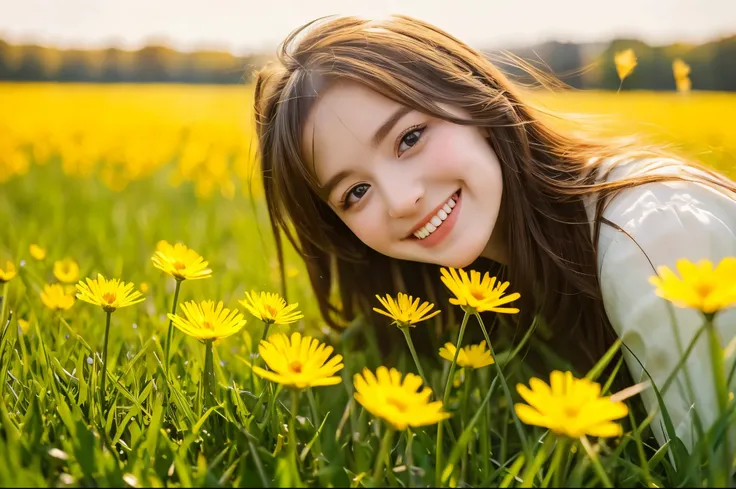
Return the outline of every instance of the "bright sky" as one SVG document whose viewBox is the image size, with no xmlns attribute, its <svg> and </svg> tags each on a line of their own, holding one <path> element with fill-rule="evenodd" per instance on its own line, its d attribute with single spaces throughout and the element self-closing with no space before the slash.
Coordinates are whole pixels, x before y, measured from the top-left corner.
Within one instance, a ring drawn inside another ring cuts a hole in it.
<svg viewBox="0 0 736 489">
<path fill-rule="evenodd" d="M 381 16 L 393 13 L 409 14 L 435 24 L 476 47 L 483 48 L 509 47 L 553 39 L 575 41 L 606 41 L 615 36 L 637 37 L 654 44 L 682 41 L 700 41 L 736 33 L 736 0 L 361 0 L 0 0 L 0 37 L 13 42 L 30 42 L 67 47 L 102 46 L 139 47 L 149 41 L 165 42 L 180 49 L 212 48 L 243 52 L 262 49 L 272 50 L 293 28 L 323 15 L 350 14 L 365 16 Z"/>
</svg>

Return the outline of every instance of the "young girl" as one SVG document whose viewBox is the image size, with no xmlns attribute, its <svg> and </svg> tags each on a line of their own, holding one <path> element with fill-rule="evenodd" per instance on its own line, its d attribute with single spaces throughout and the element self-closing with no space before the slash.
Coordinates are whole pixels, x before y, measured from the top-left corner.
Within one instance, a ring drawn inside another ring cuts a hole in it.
<svg viewBox="0 0 736 489">
<path fill-rule="evenodd" d="M 680 359 L 667 302 L 657 296 L 648 280 L 659 264 L 674 268 L 678 259 L 717 261 L 736 254 L 736 184 L 723 176 L 658 152 L 574 137 L 549 126 L 515 86 L 481 54 L 436 27 L 403 15 L 376 22 L 349 17 L 315 21 L 293 32 L 282 45 L 279 66 L 268 66 L 256 75 L 255 105 L 265 196 L 280 255 L 282 231 L 303 257 L 323 316 L 331 324 L 370 314 L 377 295 L 402 291 L 434 302 L 449 315 L 446 289 L 440 281 L 440 266 L 487 271 L 511 282 L 511 290 L 521 294 L 517 327 L 527 326 L 538 313 L 553 332 L 546 342 L 584 374 L 619 336 L 660 387 Z M 687 361 L 695 392 L 690 397 L 681 374 L 664 397 L 679 436 L 691 447 L 694 410 L 706 426 L 718 413 L 705 334 Z M 702 323 L 696 311 L 677 308 L 676 326 L 681 344 L 686 346 Z M 729 310 L 717 318 L 724 346 L 736 333 L 736 315 Z M 647 379 L 635 357 L 625 353 L 632 381 L 639 382 Z M 657 408 L 653 390 L 641 393 L 648 410 Z M 651 424 L 660 444 L 665 439 L 659 416 Z"/>
</svg>

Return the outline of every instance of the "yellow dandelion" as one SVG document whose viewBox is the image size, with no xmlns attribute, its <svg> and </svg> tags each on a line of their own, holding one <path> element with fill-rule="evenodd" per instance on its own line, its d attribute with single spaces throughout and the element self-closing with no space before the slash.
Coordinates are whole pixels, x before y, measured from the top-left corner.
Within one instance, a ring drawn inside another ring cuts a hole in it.
<svg viewBox="0 0 736 489">
<path fill-rule="evenodd" d="M 736 284 L 733 279 L 736 275 L 736 257 L 725 257 L 714 269 L 712 261 L 702 260 L 696 264 L 686 259 L 677 260 L 676 266 L 682 278 L 678 277 L 668 266 L 661 266 L 657 268 L 658 276 L 652 276 L 649 280 L 652 285 L 656 287 L 656 294 L 680 307 L 697 309 L 706 314 L 713 314 L 720 310 L 736 305 Z"/>
<path fill-rule="evenodd" d="M 689 65 L 681 59 L 678 58 L 673 61 L 672 67 L 676 85 L 676 88 L 678 92 L 686 93 L 690 91 L 692 85 L 689 76 L 691 69 Z"/>
<path fill-rule="evenodd" d="M 452 268 L 447 269 L 441 268 L 442 281 L 455 296 L 448 301 L 452 304 L 461 306 L 464 310 L 468 309 L 472 312 L 478 312 L 493 311 L 499 313 L 518 313 L 520 309 L 509 307 L 499 307 L 514 301 L 520 297 L 519 292 L 504 296 L 510 282 L 497 283 L 496 277 L 491 277 L 487 271 L 481 280 L 481 273 L 474 270 L 470 270 L 470 276 L 462 269 L 456 270 Z"/>
<path fill-rule="evenodd" d="M 139 285 L 139 289 L 141 293 L 145 294 L 149 292 L 150 288 L 149 284 L 146 282 L 141 282 Z"/>
<path fill-rule="evenodd" d="M 18 319 L 18 325 L 20 329 L 20 330 L 24 335 L 27 334 L 30 328 L 30 322 L 27 320 L 22 319 Z"/>
<path fill-rule="evenodd" d="M 683 93 L 687 93 L 691 91 L 692 85 L 691 81 L 689 77 L 684 77 L 686 78 L 676 79 L 676 87 L 677 91 Z"/>
<path fill-rule="evenodd" d="M 675 79 L 683 79 L 688 77 L 691 71 L 691 69 L 689 65 L 680 58 L 674 60 L 672 65 L 673 73 Z"/>
<path fill-rule="evenodd" d="M 476 369 L 494 364 L 494 360 L 489 350 L 486 349 L 486 343 L 484 339 L 479 345 L 471 345 L 461 348 L 457 358 L 457 364 L 464 368 L 471 368 Z M 452 343 L 448 342 L 439 351 L 439 355 L 448 361 L 452 362 L 455 356 L 456 348 Z"/>
<path fill-rule="evenodd" d="M 278 293 L 262 292 L 258 293 L 254 291 L 249 292 L 245 291 L 246 300 L 239 301 L 253 316 L 268 324 L 277 324 L 284 325 L 292 323 L 304 317 L 302 313 L 296 310 L 298 303 L 287 305 L 286 301 Z"/>
<path fill-rule="evenodd" d="M 8 282 L 16 276 L 17 272 L 14 264 L 10 261 L 6 261 L 4 266 L 0 270 L 0 284 Z"/>
<path fill-rule="evenodd" d="M 422 379 L 418 376 L 408 372 L 402 380 L 402 375 L 397 369 L 380 366 L 375 374 L 365 367 L 362 374 L 354 374 L 355 399 L 371 414 L 384 420 L 393 426 L 397 430 L 404 430 L 408 427 L 417 427 L 435 424 L 452 416 L 443 410 L 443 403 L 439 401 L 430 402 L 432 391 L 430 387 L 422 385 Z"/>
<path fill-rule="evenodd" d="M 77 283 L 80 279 L 80 268 L 76 261 L 70 258 L 65 258 L 62 260 L 54 262 L 53 273 L 56 279 L 64 283 Z"/>
<path fill-rule="evenodd" d="M 134 283 L 127 283 L 123 282 L 118 279 L 105 279 L 103 275 L 98 274 L 97 279 L 86 278 L 86 282 L 80 281 L 77 285 L 78 294 L 76 298 L 95 305 L 99 305 L 105 312 L 110 313 L 119 308 L 125 307 L 139 303 L 145 300 L 141 295 L 139 291 L 134 291 Z"/>
<path fill-rule="evenodd" d="M 246 321 L 238 311 L 225 308 L 222 300 L 215 305 L 213 300 L 205 300 L 198 304 L 194 301 L 184 302 L 181 307 L 184 317 L 177 314 L 168 314 L 168 317 L 179 330 L 201 341 L 216 340 L 228 337 L 237 332 L 245 325 Z"/>
<path fill-rule="evenodd" d="M 36 260 L 41 261 L 45 259 L 46 255 L 46 250 L 37 244 L 30 244 L 29 248 L 29 252 L 32 258 Z"/>
<path fill-rule="evenodd" d="M 633 49 L 626 49 L 626 50 L 614 53 L 614 62 L 616 66 L 617 73 L 621 81 L 628 77 L 633 71 L 637 63 L 637 59 Z"/>
<path fill-rule="evenodd" d="M 40 296 L 43 303 L 46 307 L 54 311 L 62 311 L 69 310 L 74 304 L 75 300 L 74 293 L 69 292 L 60 284 L 45 284 Z"/>
<path fill-rule="evenodd" d="M 613 401 L 608 397 L 601 397 L 601 385 L 586 379 L 577 379 L 569 372 L 552 371 L 549 385 L 537 378 L 532 378 L 529 384 L 531 389 L 522 384 L 517 384 L 517 391 L 528 404 L 517 403 L 514 407 L 519 419 L 526 424 L 547 428 L 558 434 L 576 438 L 586 435 L 601 437 L 614 437 L 622 435 L 622 426 L 612 421 L 625 417 L 628 413 L 628 408 L 623 402 Z"/>
<path fill-rule="evenodd" d="M 159 240 L 156 245 L 156 251 L 158 251 L 164 253 L 169 253 L 173 250 L 174 246 L 169 243 L 168 241 L 164 240 Z"/>
<path fill-rule="evenodd" d="M 260 342 L 259 347 L 260 354 L 270 370 L 266 370 L 257 366 L 253 366 L 253 372 L 261 377 L 288 387 L 299 389 L 318 386 L 334 385 L 341 382 L 341 377 L 334 375 L 343 368 L 343 357 L 338 354 L 327 360 L 333 352 L 333 347 L 320 343 L 317 339 L 307 336 L 302 337 L 300 333 L 293 332 L 290 339 L 287 335 L 280 333 L 272 335 L 266 340 Z"/>
<path fill-rule="evenodd" d="M 431 318 L 440 313 L 439 309 L 430 313 L 430 311 L 435 305 L 426 301 L 420 305 L 420 299 L 409 296 L 400 292 L 396 299 L 387 294 L 385 299 L 377 295 L 375 296 L 385 309 L 383 310 L 373 307 L 374 311 L 390 318 L 399 326 L 407 326 L 414 327 L 417 323 Z"/>
<path fill-rule="evenodd" d="M 208 268 L 208 263 L 195 251 L 182 244 L 178 243 L 176 245 L 162 244 L 160 241 L 152 260 L 155 267 L 171 275 L 178 281 L 209 278 L 212 274 L 212 270 Z"/>
</svg>

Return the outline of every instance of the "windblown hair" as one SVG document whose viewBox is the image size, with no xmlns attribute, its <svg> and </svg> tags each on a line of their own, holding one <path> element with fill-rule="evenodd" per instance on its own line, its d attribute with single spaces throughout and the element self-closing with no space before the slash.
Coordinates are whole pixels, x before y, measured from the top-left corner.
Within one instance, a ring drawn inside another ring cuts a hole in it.
<svg viewBox="0 0 736 489">
<path fill-rule="evenodd" d="M 308 164 L 310 147 L 302 147 L 303 129 L 311 109 L 330 84 L 340 79 L 359 83 L 392 100 L 442 120 L 489 129 L 488 142 L 501 162 L 503 190 L 499 226 L 504 226 L 509 254 L 507 267 L 480 259 L 469 268 L 488 270 L 511 283 L 511 290 L 521 292 L 519 325 L 528 324 L 536 313 L 543 317 L 561 346 L 565 344 L 574 364 L 585 370 L 607 350 L 616 337 L 604 310 L 597 269 L 597 238 L 606 199 L 623 189 L 676 176 L 646 175 L 606 183 L 601 164 L 608 156 L 656 154 L 650 150 L 623 147 L 618 143 L 569 135 L 545 122 L 523 93 L 484 55 L 430 24 L 403 15 L 374 21 L 350 17 L 318 19 L 290 33 L 278 52 L 279 63 L 266 66 L 256 74 L 255 110 L 265 196 L 283 275 L 282 232 L 305 260 L 311 284 L 324 319 L 333 327 L 351 320 L 359 313 L 370 317 L 376 294 L 403 292 L 434 301 L 448 313 L 447 291 L 440 281 L 439 266 L 388 258 L 365 246 L 318 195 L 319 183 Z M 707 176 L 702 179 L 736 191 L 733 182 L 694 163 Z M 596 196 L 594 232 L 583 203 L 586 196 Z M 465 109 L 470 118 L 460 119 L 442 109 L 440 103 Z"/>
</svg>

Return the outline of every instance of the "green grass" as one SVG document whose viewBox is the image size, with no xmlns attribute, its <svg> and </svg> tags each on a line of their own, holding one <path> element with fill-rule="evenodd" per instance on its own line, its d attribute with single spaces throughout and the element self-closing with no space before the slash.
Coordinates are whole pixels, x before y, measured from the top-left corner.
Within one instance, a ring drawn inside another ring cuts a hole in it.
<svg viewBox="0 0 736 489">
<path fill-rule="evenodd" d="M 272 389 L 249 371 L 252 338 L 260 339 L 263 326 L 251 317 L 242 333 L 215 344 L 216 409 L 196 412 L 204 359 L 204 345 L 175 331 L 168 398 L 162 361 L 174 281 L 153 267 L 150 259 L 159 239 L 184 242 L 210 261 L 213 278 L 183 283 L 179 301 L 212 299 L 225 301 L 226 307 L 236 308 L 246 289 L 279 291 L 272 239 L 262 205 L 242 196 L 198 199 L 190 182 L 174 188 L 167 184 L 169 166 L 164 166 L 151 177 L 131 182 L 123 192 L 113 192 L 95 178 L 65 177 L 57 160 L 0 185 L 0 258 L 26 262 L 8 284 L 7 309 L 13 316 L 3 330 L 0 352 L 0 484 L 4 486 L 289 486 L 300 480 L 308 486 L 370 487 L 375 485 L 426 486 L 601 486 L 607 478 L 616 487 L 714 486 L 723 468 L 711 455 L 712 446 L 735 415 L 733 401 L 714 434 L 689 457 L 676 440 L 660 450 L 641 419 L 631 417 L 620 440 L 590 440 L 598 466 L 578 441 L 555 447 L 553 434 L 522 424 L 520 437 L 496 367 L 491 366 L 472 373 L 472 381 L 452 390 L 447 407 L 453 414 L 443 437 L 443 466 L 435 470 L 436 426 L 393 434 L 384 469 L 374 474 L 387 425 L 374 419 L 353 400 L 352 376 L 366 366 L 373 369 L 384 363 L 375 346 L 375 328 L 359 319 L 343 331 L 328 331 L 320 318 L 301 262 L 290 252 L 289 301 L 298 302 L 306 317 L 293 327 L 271 327 L 271 332 L 298 330 L 321 337 L 346 358 L 340 385 L 318 388 L 301 396 L 296 425 L 298 461 L 294 460 L 288 428 L 292 398 L 288 390 Z M 44 308 L 38 295 L 44 283 L 52 282 L 51 264 L 67 255 L 79 261 L 83 276 L 105 275 L 151 286 L 144 303 L 114 312 L 108 352 L 107 411 L 100 409 L 99 392 L 105 315 L 101 309 L 80 301 L 60 319 Z M 502 339 L 494 347 L 514 402 L 520 400 L 513 386 L 528 382 L 531 371 L 522 357 L 546 352 L 533 334 L 521 342 Z M 441 398 L 450 365 L 428 358 L 422 359 L 436 397 Z M 29 243 L 40 243 L 49 253 L 42 263 L 28 255 Z M 396 364 L 402 372 L 416 371 L 407 348 Z M 450 324 L 437 343 L 456 340 L 459 324 Z M 30 329 L 22 334 L 16 320 L 30 320 Z M 467 327 L 478 332 L 478 324 L 472 316 Z"/>
</svg>

